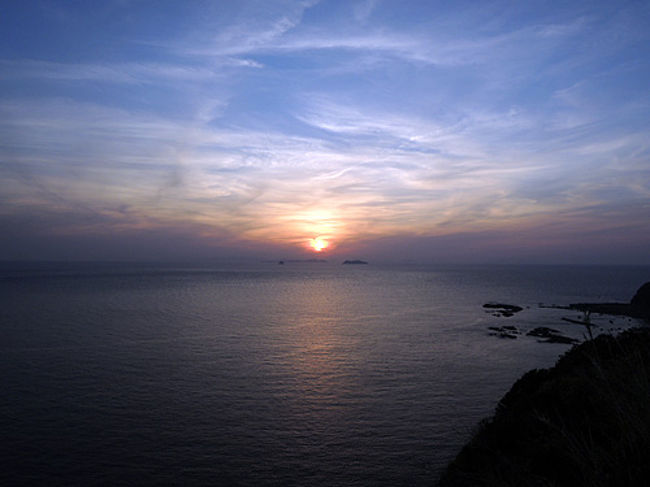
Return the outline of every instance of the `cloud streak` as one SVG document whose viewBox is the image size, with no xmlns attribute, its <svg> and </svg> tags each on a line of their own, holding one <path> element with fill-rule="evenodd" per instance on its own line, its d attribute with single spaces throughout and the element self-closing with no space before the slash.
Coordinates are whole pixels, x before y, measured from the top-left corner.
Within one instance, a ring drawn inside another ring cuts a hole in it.
<svg viewBox="0 0 650 487">
<path fill-rule="evenodd" d="M 273 2 L 220 7 L 226 10 L 170 37 L 153 34 L 142 50 L 90 51 L 83 60 L 70 60 L 55 49 L 48 59 L 37 57 L 43 46 L 24 46 L 19 57 L 0 53 L 0 173 L 0 216 L 27 235 L 72 236 L 146 232 L 193 235 L 202 248 L 272 248 L 285 253 L 302 252 L 308 240 L 320 235 L 332 241 L 330 253 L 367 250 L 403 238 L 426 257 L 424 242 L 452 242 L 456 234 L 493 248 L 501 235 L 523 235 L 515 240 L 532 248 L 550 239 L 557 248 L 583 245 L 580 236 L 623 230 L 639 242 L 648 240 L 650 183 L 647 111 L 650 99 L 646 86 L 650 68 L 639 54 L 648 38 L 629 11 L 612 16 L 606 4 L 588 11 L 582 5 L 539 15 L 534 6 L 510 12 L 493 5 L 482 10 L 452 9 L 409 14 L 400 8 L 380 1 L 356 4 Z M 63 25 L 75 16 L 61 16 Z"/>
</svg>

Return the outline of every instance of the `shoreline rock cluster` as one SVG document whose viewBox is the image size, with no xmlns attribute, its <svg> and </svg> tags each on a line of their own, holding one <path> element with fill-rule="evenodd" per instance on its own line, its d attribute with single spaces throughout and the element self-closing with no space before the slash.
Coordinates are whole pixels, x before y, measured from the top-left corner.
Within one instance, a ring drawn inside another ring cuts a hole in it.
<svg viewBox="0 0 650 487">
<path fill-rule="evenodd" d="M 486 303 L 482 307 L 490 310 L 494 310 L 493 316 L 498 317 L 510 317 L 519 312 L 523 310 L 523 308 L 519 306 L 515 305 L 499 303 Z"/>
<path fill-rule="evenodd" d="M 565 336 L 558 330 L 546 327 L 537 327 L 529 331 L 524 335 L 543 339 L 539 342 L 549 343 L 573 344 L 579 342 L 576 339 Z M 522 306 L 500 303 L 487 303 L 482 306 L 487 310 L 490 310 L 492 316 L 508 318 L 523 310 Z M 504 325 L 502 326 L 489 326 L 490 335 L 508 339 L 517 339 L 523 332 L 513 325 Z"/>
<path fill-rule="evenodd" d="M 584 316 L 577 319 L 562 317 L 561 320 L 572 324 L 584 326 L 592 339 L 592 330 L 596 327 L 591 320 L 591 314 L 619 316 L 627 317 L 630 322 L 635 318 L 650 322 L 650 281 L 641 286 L 629 303 L 575 303 L 567 306 L 561 305 L 544 305 L 540 303 L 540 308 L 548 308 L 580 311 Z M 565 336 L 557 329 L 545 327 L 537 327 L 525 333 L 525 335 L 540 338 L 542 343 L 550 343 L 573 344 L 579 342 L 574 338 Z M 511 304 L 489 302 L 483 305 L 484 309 L 493 316 L 499 318 L 510 318 L 524 309 L 520 306 Z M 522 335 L 522 331 L 512 324 L 502 326 L 488 326 L 489 334 L 500 338 L 515 339 Z M 615 323 L 610 318 L 610 324 Z M 605 331 L 600 326 L 599 331 Z M 611 327 L 610 332 L 615 330 Z M 620 327 L 616 331 L 621 331 Z"/>
<path fill-rule="evenodd" d="M 526 336 L 541 338 L 540 342 L 545 343 L 552 343 L 571 344 L 578 343 L 577 339 L 565 336 L 558 330 L 547 327 L 537 327 L 525 333 Z M 490 335 L 499 337 L 500 338 L 515 339 L 523 333 L 515 326 L 511 325 L 498 326 L 489 326 Z"/>
</svg>

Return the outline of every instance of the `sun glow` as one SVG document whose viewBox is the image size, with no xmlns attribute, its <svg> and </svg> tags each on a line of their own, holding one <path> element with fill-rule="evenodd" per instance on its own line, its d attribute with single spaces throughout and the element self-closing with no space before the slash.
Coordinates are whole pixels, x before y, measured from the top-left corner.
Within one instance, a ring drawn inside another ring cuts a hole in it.
<svg viewBox="0 0 650 487">
<path fill-rule="evenodd" d="M 329 243 L 324 239 L 320 237 L 316 237 L 316 238 L 309 240 L 309 244 L 312 249 L 317 252 L 320 252 L 329 246 Z"/>
</svg>

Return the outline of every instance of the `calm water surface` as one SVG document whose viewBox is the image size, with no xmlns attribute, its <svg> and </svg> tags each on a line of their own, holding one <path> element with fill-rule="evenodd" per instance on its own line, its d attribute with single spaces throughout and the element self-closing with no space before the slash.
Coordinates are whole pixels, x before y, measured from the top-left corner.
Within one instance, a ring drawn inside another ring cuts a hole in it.
<svg viewBox="0 0 650 487">
<path fill-rule="evenodd" d="M 295 264 L 262 264 L 247 267 L 80 264 L 4 264 L 0 269 L 0 367 L 3 387 L 0 402 L 1 459 L 0 484 L 28 482 L 73 485 L 392 485 L 430 485 L 467 439 L 478 421 L 489 414 L 514 380 L 531 367 L 549 367 L 568 346 L 541 344 L 529 336 L 507 341 L 488 335 L 487 325 L 514 324 L 524 331 L 537 326 L 552 326 L 579 338 L 584 331 L 559 319 L 576 313 L 538 307 L 539 302 L 563 304 L 580 301 L 627 301 L 642 283 L 650 279 L 650 268 L 616 267 L 395 267 Z M 502 301 L 527 307 L 513 318 L 494 318 L 480 307 L 486 301 Z M 633 325 L 625 319 L 596 318 L 605 330 Z"/>
</svg>

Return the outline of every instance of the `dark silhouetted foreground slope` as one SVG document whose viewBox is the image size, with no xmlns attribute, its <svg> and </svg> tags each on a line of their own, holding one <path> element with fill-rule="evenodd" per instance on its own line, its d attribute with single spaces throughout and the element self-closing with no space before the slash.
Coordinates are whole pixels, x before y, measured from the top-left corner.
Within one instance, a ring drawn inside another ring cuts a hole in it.
<svg viewBox="0 0 650 487">
<path fill-rule="evenodd" d="M 572 348 L 551 369 L 533 370 L 522 376 L 500 402 L 493 418 L 482 423 L 477 433 L 450 464 L 440 480 L 440 486 L 645 486 L 650 485 L 650 329 L 632 329 L 616 337 L 603 335 Z"/>
</svg>

